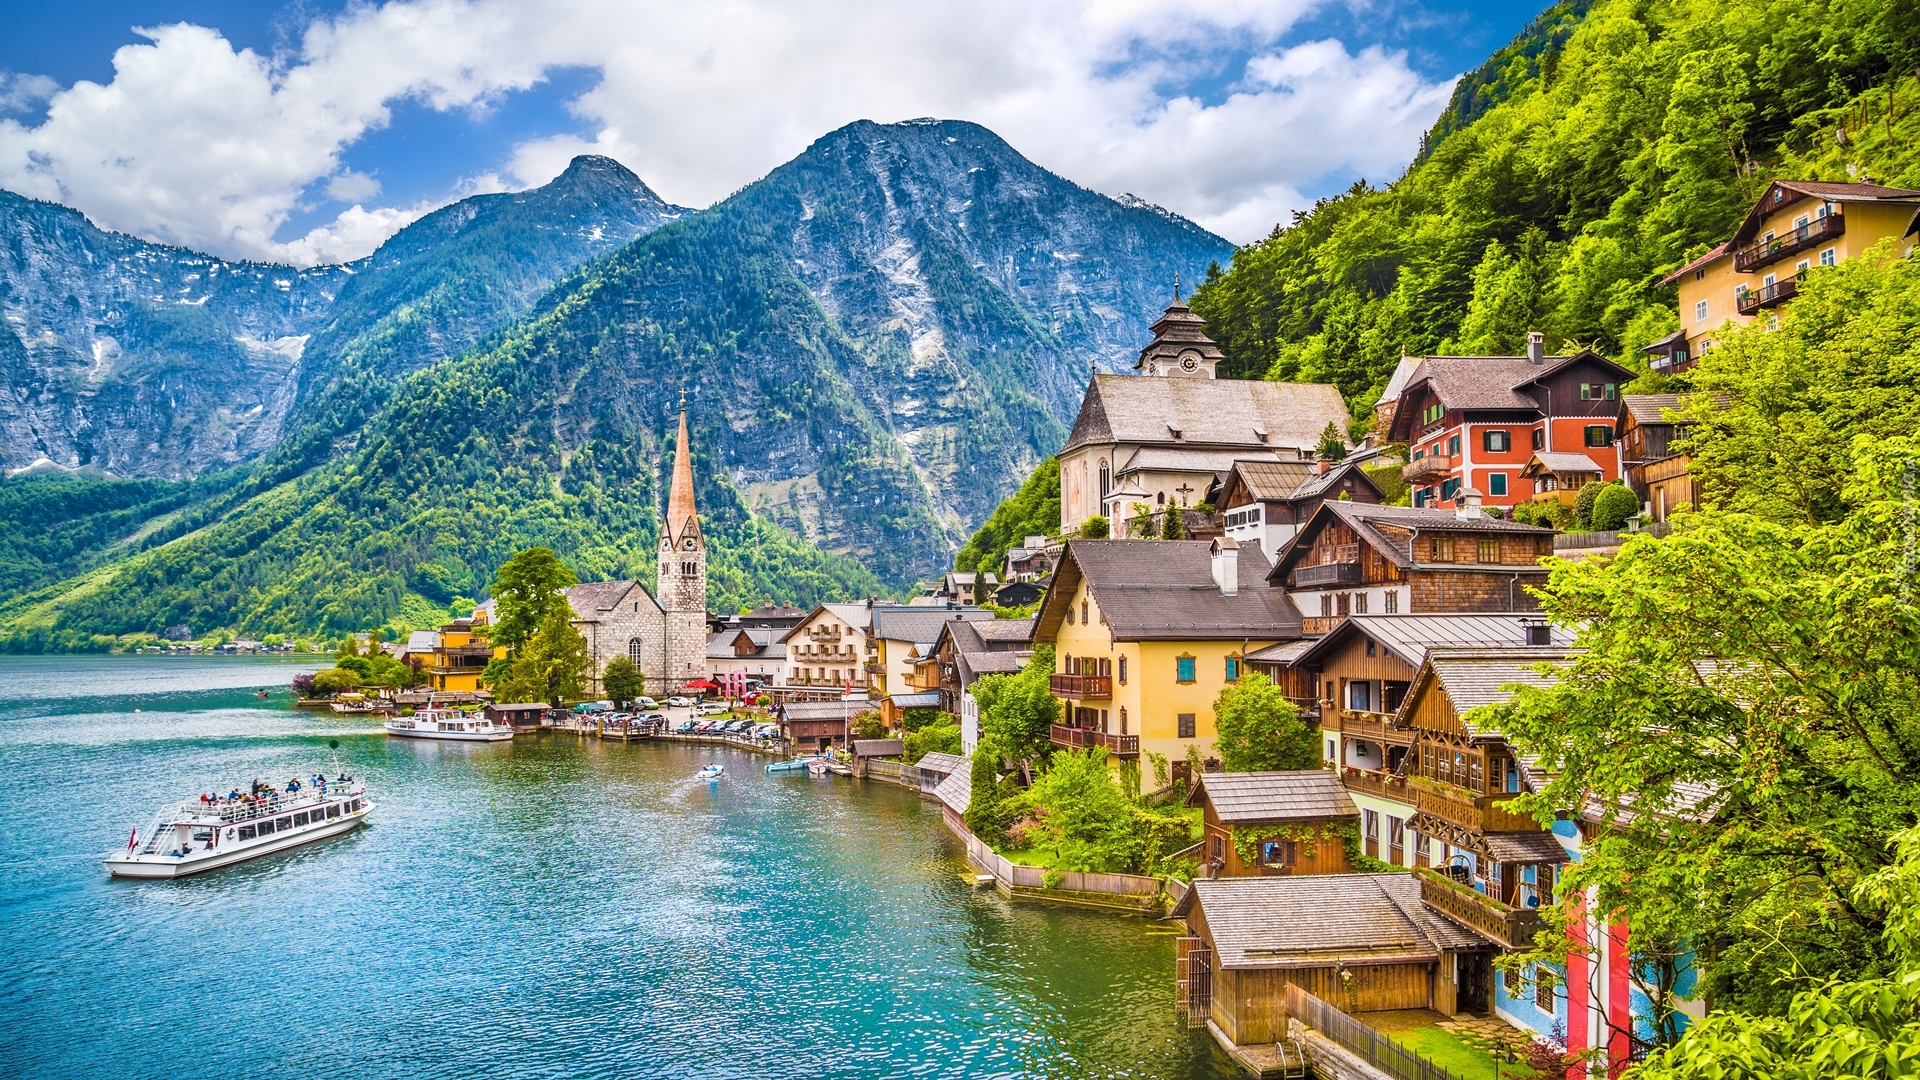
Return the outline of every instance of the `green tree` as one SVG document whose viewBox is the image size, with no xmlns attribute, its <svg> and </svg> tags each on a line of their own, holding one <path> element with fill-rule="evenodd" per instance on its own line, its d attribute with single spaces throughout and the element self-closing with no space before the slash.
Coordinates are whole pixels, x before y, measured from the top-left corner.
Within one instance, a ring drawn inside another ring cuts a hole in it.
<svg viewBox="0 0 1920 1080">
<path fill-rule="evenodd" d="M 585 638 L 569 624 L 569 611 L 549 610 L 533 634 L 510 651 L 507 657 L 498 659 L 489 664 L 483 679 L 498 700 L 509 702 L 545 701 L 557 708 L 566 700 L 579 698 L 586 690 L 591 664 Z"/>
<path fill-rule="evenodd" d="M 1217 736 L 1214 748 L 1227 772 L 1312 769 L 1320 764 L 1317 735 L 1299 719 L 1299 711 L 1263 673 L 1249 672 L 1223 689 L 1214 702 Z"/>
<path fill-rule="evenodd" d="M 851 719 L 849 725 L 852 737 L 863 740 L 873 740 L 886 738 L 887 730 L 879 711 L 868 709 L 855 714 Z"/>
<path fill-rule="evenodd" d="M 1029 535 L 1055 536 L 1061 531 L 1060 476 L 1058 457 L 1050 457 L 1043 461 L 1020 487 L 999 504 L 955 556 L 956 569 L 1000 573 L 1008 549 L 1019 544 Z"/>
<path fill-rule="evenodd" d="M 1602 530 L 1613 530 L 1621 528 L 1631 519 L 1637 516 L 1641 511 L 1640 501 L 1629 488 L 1618 482 L 1606 486 L 1596 497 L 1593 503 L 1591 514 L 1593 527 Z"/>
<path fill-rule="evenodd" d="M 1511 252 L 1497 240 L 1489 244 L 1479 265 L 1474 271 L 1472 297 L 1460 328 L 1460 341 L 1454 350 L 1467 355 L 1518 355 L 1524 350 L 1528 331 L 1544 330 L 1548 316 L 1548 292 L 1554 269 L 1554 258 L 1543 229 L 1530 226 Z"/>
<path fill-rule="evenodd" d="M 1678 994 L 1697 963 L 1700 988 L 1718 1007 L 1774 1015 L 1786 1013 L 1795 987 L 1834 977 L 1877 978 L 1893 970 L 1880 944 L 1880 917 L 1852 900 L 1857 885 L 1888 865 L 1888 839 L 1920 818 L 1920 610 L 1914 601 L 1909 483 L 1920 471 L 1920 439 L 1860 437 L 1850 449 L 1857 469 L 1841 500 L 1854 510 L 1834 524 L 1781 524 L 1741 512 L 1685 516 L 1670 537 L 1631 536 L 1613 559 L 1553 563 L 1541 606 L 1557 624 L 1581 627 L 1574 652 L 1547 688 L 1525 688 L 1475 721 L 1503 732 L 1520 753 L 1537 758 L 1547 786 L 1521 803 L 1544 820 L 1568 806 L 1591 806 L 1599 832 L 1565 873 L 1561 904 L 1588 897 L 1583 916 L 1626 923 L 1635 955 L 1656 960 L 1633 971 L 1653 1005 L 1653 1042 L 1672 1040 Z M 1543 954 L 1568 948 L 1562 935 L 1543 936 Z"/>
<path fill-rule="evenodd" d="M 1078 528 L 1079 537 L 1085 539 L 1104 539 L 1110 536 L 1110 523 L 1107 518 L 1101 515 L 1092 515 L 1083 521 Z"/>
<path fill-rule="evenodd" d="M 492 591 L 497 607 L 490 640 L 512 649 L 535 634 L 554 613 L 569 613 L 564 591 L 577 581 L 573 571 L 547 547 L 533 547 L 522 550 L 500 566 L 493 581 Z"/>
<path fill-rule="evenodd" d="M 903 738 L 904 756 L 909 764 L 917 764 L 927 753 L 938 752 L 958 755 L 962 748 L 960 726 L 949 717 L 937 722 L 926 724 L 906 732 Z"/>
<path fill-rule="evenodd" d="M 1345 459 L 1347 452 L 1346 435 L 1335 422 L 1330 421 L 1321 433 L 1316 451 L 1317 457 L 1321 460 L 1337 462 Z"/>
<path fill-rule="evenodd" d="M 1175 506 L 1169 505 L 1163 511 L 1161 517 L 1161 539 L 1170 540 L 1184 540 L 1186 536 L 1181 510 Z"/>
<path fill-rule="evenodd" d="M 623 709 L 630 703 L 643 696 L 645 692 L 645 682 L 644 673 L 628 656 L 622 655 L 614 658 L 607 663 L 603 671 L 601 681 L 604 692 L 617 708 Z"/>
<path fill-rule="evenodd" d="M 975 681 L 972 692 L 979 706 L 983 745 L 990 742 L 996 752 L 1019 763 L 1024 775 L 1030 780 L 1034 764 L 1045 759 L 1051 752 L 1050 729 L 1059 716 L 1059 702 L 1051 694 L 1048 684 L 1056 656 L 1052 645 L 1039 645 L 1021 672 L 1010 675 L 987 675 Z"/>
<path fill-rule="evenodd" d="M 323 697 L 332 696 L 343 691 L 355 689 L 362 685 L 360 676 L 351 670 L 339 667 L 319 671 L 313 677 L 311 687 L 313 695 Z"/>
</svg>

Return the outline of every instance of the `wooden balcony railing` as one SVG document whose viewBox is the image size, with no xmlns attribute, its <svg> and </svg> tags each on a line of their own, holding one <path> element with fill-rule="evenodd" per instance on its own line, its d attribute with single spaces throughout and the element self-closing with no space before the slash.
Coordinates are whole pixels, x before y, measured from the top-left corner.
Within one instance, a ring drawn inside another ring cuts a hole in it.
<svg viewBox="0 0 1920 1080">
<path fill-rule="evenodd" d="M 1412 746 L 1415 734 L 1412 728 L 1395 727 L 1393 714 L 1354 710 L 1341 710 L 1339 729 L 1346 735 L 1378 742 L 1384 745 Z"/>
<path fill-rule="evenodd" d="M 1375 770 L 1369 770 L 1352 767 L 1343 767 L 1340 772 L 1342 781 L 1348 789 L 1402 802 L 1412 804 L 1414 800 L 1406 777 Z"/>
<path fill-rule="evenodd" d="M 1326 585 L 1359 584 L 1362 580 L 1362 565 L 1357 560 L 1352 562 L 1342 562 L 1296 567 L 1294 571 L 1295 586 L 1303 588 Z"/>
<path fill-rule="evenodd" d="M 1302 632 L 1304 636 L 1314 637 L 1329 633 L 1340 622 L 1342 617 L 1336 616 L 1308 616 L 1302 618 Z"/>
<path fill-rule="evenodd" d="M 1089 749 L 1103 746 L 1115 757 L 1126 758 L 1139 757 L 1139 737 L 1135 735 L 1115 735 L 1099 731 L 1055 724 L 1050 726 L 1050 741 L 1052 745 L 1066 749 Z"/>
<path fill-rule="evenodd" d="M 1050 694 L 1057 698 L 1072 700 L 1110 700 L 1112 696 L 1112 676 L 1061 674 L 1049 675 Z"/>
<path fill-rule="evenodd" d="M 862 669 L 866 672 L 872 674 L 885 674 L 887 670 L 886 665 L 878 661 L 867 661 L 862 665 Z"/>
<path fill-rule="evenodd" d="M 1770 240 L 1758 242 L 1741 249 L 1735 254 L 1734 268 L 1737 273 L 1747 273 L 1785 258 L 1843 234 L 1845 230 L 1845 217 L 1840 214 L 1830 214 L 1825 217 L 1814 219 L 1807 224 Z"/>
<path fill-rule="evenodd" d="M 1442 478 L 1451 473 L 1455 466 L 1455 460 L 1452 456 L 1436 455 L 1429 455 L 1406 464 L 1403 470 L 1403 479 L 1410 483 Z"/>
<path fill-rule="evenodd" d="M 1507 810 L 1507 804 L 1519 796 L 1512 794 L 1477 796 L 1471 792 L 1448 785 L 1430 782 L 1414 785 L 1415 803 L 1419 811 L 1466 829 L 1482 833 L 1495 832 L 1537 832 L 1541 829 L 1535 819 Z"/>
<path fill-rule="evenodd" d="M 1800 279 L 1795 276 L 1764 285 L 1758 290 L 1741 294 L 1736 299 L 1736 310 L 1743 316 L 1750 315 L 1759 310 L 1772 307 L 1791 299 L 1797 294 Z"/>
<path fill-rule="evenodd" d="M 1427 868 L 1417 868 L 1414 872 L 1420 881 L 1422 901 L 1430 908 L 1508 949 L 1526 948 L 1533 944 L 1535 934 L 1546 926 L 1536 910 L 1509 907 Z"/>
</svg>

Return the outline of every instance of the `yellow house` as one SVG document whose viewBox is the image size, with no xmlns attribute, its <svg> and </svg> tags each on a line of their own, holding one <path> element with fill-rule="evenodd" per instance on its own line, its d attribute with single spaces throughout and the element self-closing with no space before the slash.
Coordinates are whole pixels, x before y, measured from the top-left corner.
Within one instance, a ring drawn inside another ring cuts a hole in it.
<svg viewBox="0 0 1920 1080">
<path fill-rule="evenodd" d="M 434 691 L 479 692 L 481 676 L 490 660 L 506 655 L 505 648 L 491 645 L 485 633 L 487 622 L 484 610 L 477 610 L 472 618 L 454 620 L 432 633 L 433 639 L 421 665 L 427 677 L 427 687 Z M 412 654 L 413 644 L 410 640 L 408 652 Z"/>
<path fill-rule="evenodd" d="M 1728 324 L 1747 325 L 1791 300 L 1808 272 L 1860 255 L 1879 241 L 1893 236 L 1902 255 L 1912 254 L 1916 214 L 1920 214 L 1920 192 L 1869 184 L 1781 180 L 1769 186 L 1731 238 L 1661 280 L 1678 286 L 1680 330 L 1646 347 L 1656 371 L 1678 371 L 1688 369 L 1714 344 L 1715 334 Z"/>
<path fill-rule="evenodd" d="M 992 621 L 996 614 L 988 609 L 942 605 L 898 606 L 876 606 L 872 608 L 869 636 L 870 658 L 864 665 L 869 696 L 883 702 L 899 696 L 917 696 L 925 691 L 913 684 L 914 666 L 931 652 L 944 623 L 951 621 Z"/>
<path fill-rule="evenodd" d="M 1051 733 L 1054 746 L 1065 748 L 1104 747 L 1121 760 L 1153 752 L 1179 762 L 1196 743 L 1210 757 L 1217 732 L 1212 706 L 1224 686 L 1240 677 L 1247 652 L 1301 636 L 1301 616 L 1284 591 L 1266 584 L 1270 567 L 1259 548 L 1223 538 L 1211 541 L 1078 540 L 1069 542 L 1039 613 L 1033 641 L 1055 645 L 1055 671 L 1049 685 L 1065 711 Z"/>
</svg>

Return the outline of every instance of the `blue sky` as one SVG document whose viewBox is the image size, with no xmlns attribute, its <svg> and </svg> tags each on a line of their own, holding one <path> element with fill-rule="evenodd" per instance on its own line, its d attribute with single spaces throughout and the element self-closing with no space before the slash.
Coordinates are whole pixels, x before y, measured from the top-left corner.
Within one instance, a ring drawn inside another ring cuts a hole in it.
<svg viewBox="0 0 1920 1080">
<path fill-rule="evenodd" d="M 1104 192 L 1134 191 L 1244 242 L 1289 210 L 1365 177 L 1390 181 L 1444 101 L 1447 82 L 1511 38 L 1537 12 L 1537 4 L 1427 2 L 1137 5 L 1048 21 L 1012 6 L 928 4 L 924 13 L 820 0 L 804 21 L 773 12 L 744 26 L 641 3 L 602 7 L 594 0 L 530 0 L 502 8 L 481 0 L 404 0 L 379 7 L 315 0 L 284 4 L 106 1 L 79 5 L 7 4 L 0 41 L 0 186 L 77 205 L 103 224 L 229 254 L 312 262 L 354 257 L 421 212 L 465 193 L 540 184 L 583 149 L 618 156 L 670 200 L 702 206 L 749 182 L 840 122 L 934 114 L 981 121 L 1047 167 Z M 177 23 L 213 32 L 148 39 L 132 29 Z M 47 109 L 82 79 L 106 88 L 105 94 Z M 237 145 L 196 166 L 211 132 L 232 132 Z M 141 71 L 117 70 L 115 50 L 134 45 Z M 306 35 L 317 23 L 328 35 L 318 48 Z M 232 55 L 243 49 L 259 57 L 253 70 Z"/>
</svg>

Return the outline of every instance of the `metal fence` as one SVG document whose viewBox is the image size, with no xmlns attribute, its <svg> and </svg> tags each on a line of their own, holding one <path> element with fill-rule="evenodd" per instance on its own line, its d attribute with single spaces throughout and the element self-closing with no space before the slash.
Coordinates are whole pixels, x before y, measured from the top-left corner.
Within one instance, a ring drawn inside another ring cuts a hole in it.
<svg viewBox="0 0 1920 1080">
<path fill-rule="evenodd" d="M 1288 984 L 1285 989 L 1286 1008 L 1289 1015 L 1397 1080 L 1459 1080 L 1420 1055 L 1382 1036 L 1370 1027 L 1295 985 Z"/>
</svg>

